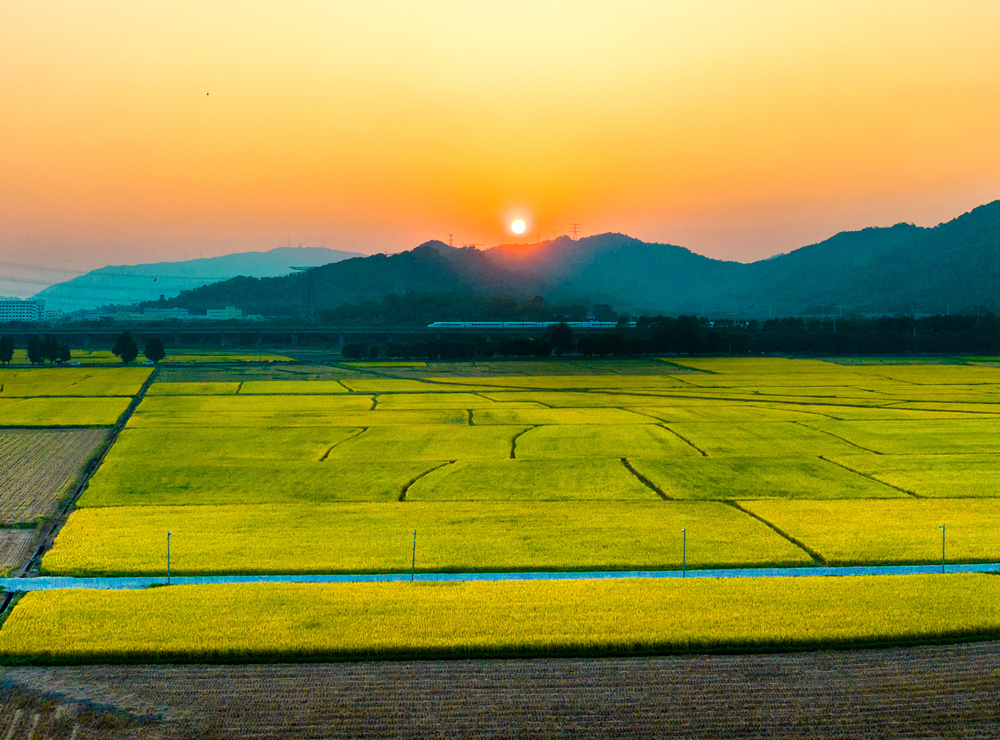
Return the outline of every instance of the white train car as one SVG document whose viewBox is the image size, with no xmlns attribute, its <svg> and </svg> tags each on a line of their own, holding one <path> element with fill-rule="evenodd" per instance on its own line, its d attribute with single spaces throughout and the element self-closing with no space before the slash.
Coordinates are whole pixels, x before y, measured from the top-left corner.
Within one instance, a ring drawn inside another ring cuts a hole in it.
<svg viewBox="0 0 1000 740">
<path fill-rule="evenodd" d="M 603 329 L 613 329 L 618 326 L 617 322 L 582 321 L 574 322 L 558 322 L 554 321 L 536 322 L 512 322 L 478 321 L 467 322 L 455 321 L 440 321 L 429 323 L 428 328 L 435 329 L 467 328 L 476 329 L 544 329 L 554 324 L 565 323 L 572 328 Z M 636 322 L 629 322 L 629 327 L 634 327 Z"/>
</svg>

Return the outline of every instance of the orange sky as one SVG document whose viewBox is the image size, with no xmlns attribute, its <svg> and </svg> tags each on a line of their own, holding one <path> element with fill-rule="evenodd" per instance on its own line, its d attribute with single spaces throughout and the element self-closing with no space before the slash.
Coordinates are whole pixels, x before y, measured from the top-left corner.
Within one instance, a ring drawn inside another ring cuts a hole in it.
<svg viewBox="0 0 1000 740">
<path fill-rule="evenodd" d="M 838 231 L 907 221 L 930 226 L 1000 196 L 1000 1 L 862 2 L 565 1 L 273 2 L 61 2 L 0 0 L 0 275 L 9 262 L 89 268 L 104 264 L 179 259 L 301 243 L 368 252 L 399 251 L 431 238 L 492 244 L 513 239 L 506 227 L 517 216 L 529 223 L 525 239 L 566 233 L 570 222 L 582 222 L 582 234 L 618 231 L 646 240 L 680 244 L 709 256 L 750 261 L 817 241 Z M 0 281 L 0 295 L 16 290 Z"/>
</svg>

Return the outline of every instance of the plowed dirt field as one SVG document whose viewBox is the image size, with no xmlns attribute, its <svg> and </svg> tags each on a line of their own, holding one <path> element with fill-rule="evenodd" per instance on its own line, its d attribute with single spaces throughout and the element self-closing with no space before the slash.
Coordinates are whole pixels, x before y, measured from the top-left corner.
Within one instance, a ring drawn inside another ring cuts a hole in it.
<svg viewBox="0 0 1000 740">
<path fill-rule="evenodd" d="M 103 738 L 425 737 L 818 738 L 865 738 L 888 737 L 955 738 L 996 737 L 1000 732 L 1000 642 L 964 645 L 746 656 L 705 656 L 619 659 L 410 662 L 242 666 L 109 666 L 0 669 L 0 737 Z"/>
</svg>

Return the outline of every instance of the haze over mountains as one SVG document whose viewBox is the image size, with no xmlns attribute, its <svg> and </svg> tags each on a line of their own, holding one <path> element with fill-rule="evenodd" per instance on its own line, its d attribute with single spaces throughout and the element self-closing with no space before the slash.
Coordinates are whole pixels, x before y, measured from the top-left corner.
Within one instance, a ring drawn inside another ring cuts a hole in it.
<svg viewBox="0 0 1000 740">
<path fill-rule="evenodd" d="M 575 240 L 565 236 L 530 245 L 504 245 L 483 251 L 472 248 L 454 248 L 435 240 L 398 254 L 354 258 L 285 277 L 265 279 L 238 278 L 185 293 L 169 303 L 197 311 L 230 302 L 256 313 L 294 316 L 315 315 L 318 310 L 382 299 L 389 294 L 463 292 L 523 299 L 542 294 L 549 303 L 610 304 L 620 311 L 640 313 L 687 313 L 718 317 L 735 315 L 765 317 L 829 312 L 887 313 L 963 313 L 1000 309 L 1000 201 L 993 202 L 931 229 L 906 224 L 841 233 L 825 241 L 750 264 L 714 260 L 674 245 L 646 243 L 614 232 Z"/>
<path fill-rule="evenodd" d="M 174 295 L 167 303 L 200 312 L 229 304 L 266 316 L 316 317 L 320 311 L 412 292 L 505 296 L 524 301 L 540 294 L 551 304 L 609 304 L 620 312 L 769 317 L 819 313 L 952 313 L 1000 310 L 1000 200 L 930 229 L 905 224 L 837 234 L 828 240 L 764 260 L 746 264 L 712 259 L 675 245 L 646 243 L 621 234 L 610 233 L 574 240 L 566 236 L 534 244 L 497 246 L 491 249 L 455 248 L 436 240 L 397 254 L 365 256 L 323 249 L 279 249 L 186 262 L 104 268 L 40 292 L 51 309 L 146 301 Z M 321 265 L 307 271 L 288 274 L 291 267 Z"/>
<path fill-rule="evenodd" d="M 241 276 L 264 278 L 290 274 L 295 267 L 314 267 L 361 255 L 357 253 L 322 248 L 300 247 L 278 247 L 264 252 L 249 252 L 183 261 L 104 267 L 47 288 L 36 294 L 34 298 L 46 300 L 46 309 L 69 312 L 81 309 L 91 309 L 106 305 L 127 305 L 156 300 L 162 295 L 166 298 L 175 297 L 183 291 Z"/>
</svg>

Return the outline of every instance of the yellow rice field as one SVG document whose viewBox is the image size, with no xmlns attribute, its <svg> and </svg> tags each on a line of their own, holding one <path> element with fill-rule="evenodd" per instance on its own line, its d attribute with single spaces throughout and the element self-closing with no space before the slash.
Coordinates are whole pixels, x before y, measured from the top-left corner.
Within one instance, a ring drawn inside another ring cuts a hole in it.
<svg viewBox="0 0 1000 740">
<path fill-rule="evenodd" d="M 789 535 L 807 544 L 829 564 L 903 564 L 940 562 L 942 554 L 942 524 L 946 529 L 946 557 L 949 562 L 1000 562 L 1000 499 L 911 499 L 884 500 L 784 501 L 762 500 L 740 502 L 743 507 L 770 522 Z"/>
<path fill-rule="evenodd" d="M 990 638 L 1000 633 L 1000 578 L 971 575 L 880 576 L 829 579 L 801 578 L 737 580 L 595 580 L 548 582 L 297 584 L 180 586 L 125 592 L 67 590 L 26 594 L 0 631 L 0 661 L 10 663 L 147 662 L 247 662 L 344 659 L 638 654 L 818 648 L 899 643 L 933 639 Z"/>
<path fill-rule="evenodd" d="M 170 530 L 172 567 L 176 574 L 410 572 L 413 532 L 417 531 L 417 569 L 423 571 L 654 570 L 680 568 L 683 556 L 681 530 L 687 529 L 687 565 L 702 568 L 741 565 L 809 565 L 813 559 L 762 523 L 725 504 L 710 502 L 633 501 L 548 501 L 416 501 L 404 503 L 206 506 L 125 506 L 77 509 L 58 535 L 54 548 L 45 555 L 41 567 L 45 573 L 101 575 L 165 573 L 165 535 Z"/>
</svg>

